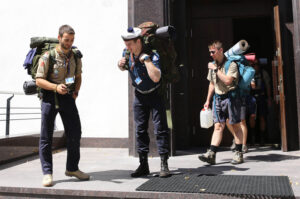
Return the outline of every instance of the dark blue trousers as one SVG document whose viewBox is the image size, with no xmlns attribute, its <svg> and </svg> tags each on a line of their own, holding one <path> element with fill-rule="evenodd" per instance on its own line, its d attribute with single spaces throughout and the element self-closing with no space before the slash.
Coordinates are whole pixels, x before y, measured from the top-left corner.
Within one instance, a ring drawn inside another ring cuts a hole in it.
<svg viewBox="0 0 300 199">
<path fill-rule="evenodd" d="M 57 94 L 59 109 L 55 109 L 55 101 L 53 92 L 44 92 L 41 106 L 42 112 L 41 132 L 39 146 L 39 153 L 43 174 L 53 174 L 52 155 L 52 141 L 53 137 L 54 123 L 57 113 L 59 113 L 62 119 L 63 124 L 67 141 L 67 158 L 66 169 L 69 171 L 74 171 L 78 170 L 78 166 L 80 157 L 80 149 L 81 129 L 81 125 L 79 116 L 77 108 L 74 100 L 70 94 L 64 95 Z"/>
<path fill-rule="evenodd" d="M 169 153 L 169 132 L 167 124 L 166 111 L 164 103 L 163 98 L 156 90 L 151 93 L 147 94 L 142 94 L 135 90 L 135 97 L 133 106 L 134 110 L 134 116 L 136 127 L 137 153 L 149 153 L 149 145 L 150 139 L 147 131 L 148 129 L 148 124 L 150 113 L 152 113 L 152 119 L 154 126 L 154 132 L 156 136 L 157 145 L 159 154 L 164 154 Z"/>
</svg>

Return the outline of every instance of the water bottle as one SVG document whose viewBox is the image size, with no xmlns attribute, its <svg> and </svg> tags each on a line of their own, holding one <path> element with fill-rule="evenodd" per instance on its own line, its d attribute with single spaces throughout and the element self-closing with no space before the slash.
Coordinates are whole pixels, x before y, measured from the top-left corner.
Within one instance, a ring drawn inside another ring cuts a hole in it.
<svg viewBox="0 0 300 199">
<path fill-rule="evenodd" d="M 213 126 L 213 114 L 211 109 L 209 108 L 203 108 L 200 113 L 200 126 L 203 128 L 211 128 L 209 127 Z"/>
</svg>

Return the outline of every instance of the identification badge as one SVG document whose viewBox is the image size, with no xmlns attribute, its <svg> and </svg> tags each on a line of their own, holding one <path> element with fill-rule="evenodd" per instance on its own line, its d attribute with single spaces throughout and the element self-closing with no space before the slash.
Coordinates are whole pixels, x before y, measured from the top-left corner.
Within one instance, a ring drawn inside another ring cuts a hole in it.
<svg viewBox="0 0 300 199">
<path fill-rule="evenodd" d="M 137 77 L 135 80 L 135 83 L 138 85 L 143 81 L 139 78 L 141 77 Z"/>
<path fill-rule="evenodd" d="M 74 81 L 74 77 L 69 77 L 65 79 L 65 83 L 68 84 L 73 84 L 75 80 Z"/>
</svg>

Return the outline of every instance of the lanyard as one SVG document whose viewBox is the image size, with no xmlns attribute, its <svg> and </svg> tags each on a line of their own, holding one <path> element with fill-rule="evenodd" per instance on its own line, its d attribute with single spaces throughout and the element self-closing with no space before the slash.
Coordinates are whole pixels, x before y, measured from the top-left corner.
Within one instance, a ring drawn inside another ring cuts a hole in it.
<svg viewBox="0 0 300 199">
<path fill-rule="evenodd" d="M 138 78 L 139 76 L 138 72 L 136 67 L 134 67 L 135 65 L 135 61 L 133 60 L 135 60 L 133 56 L 133 53 L 131 53 L 130 60 L 131 63 L 130 70 L 133 72 L 134 76 Z"/>
</svg>

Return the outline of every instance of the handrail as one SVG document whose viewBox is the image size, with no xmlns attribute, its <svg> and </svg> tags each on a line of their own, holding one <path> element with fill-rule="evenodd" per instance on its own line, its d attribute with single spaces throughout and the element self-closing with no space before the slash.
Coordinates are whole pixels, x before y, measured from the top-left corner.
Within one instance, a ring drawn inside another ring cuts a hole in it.
<svg viewBox="0 0 300 199">
<path fill-rule="evenodd" d="M 7 94 L 20 95 L 24 95 L 26 94 L 22 92 L 18 92 L 6 91 L 0 91 L 0 94 Z"/>
<path fill-rule="evenodd" d="M 24 118 L 20 119 L 10 119 L 10 121 L 16 121 L 23 120 L 21 121 L 27 120 L 31 120 L 40 119 L 42 118 Z M 6 121 L 6 119 L 4 120 L 0 120 L 1 121 Z M 9 131 L 8 134 L 9 136 Z"/>
<path fill-rule="evenodd" d="M 29 115 L 34 114 L 42 114 L 40 112 L 38 113 L 31 113 L 25 112 L 27 113 L 10 113 L 10 115 L 26 115 L 31 114 Z M 6 115 L 6 113 L 0 113 L 0 115 Z"/>
<path fill-rule="evenodd" d="M 42 109 L 39 107 L 11 107 L 11 109 Z M 6 107 L 0 107 L 0 109 L 6 109 Z"/>
<path fill-rule="evenodd" d="M 0 115 L 6 115 L 6 119 L 4 120 L 0 120 L 0 122 L 5 121 L 6 121 L 6 136 L 10 135 L 9 134 L 10 126 L 10 121 L 28 120 L 29 120 L 42 119 L 40 118 L 26 118 L 10 119 L 10 116 L 13 115 L 22 115 L 29 114 L 27 115 L 36 114 L 42 114 L 40 113 L 10 113 L 10 110 L 13 109 L 27 109 L 25 110 L 32 109 L 42 109 L 39 107 L 11 107 L 10 104 L 11 101 L 15 95 L 25 95 L 24 93 L 20 92 L 2 91 L 0 91 L 0 94 L 6 94 L 11 95 L 11 96 L 7 98 L 7 102 L 6 107 L 0 107 L 0 109 L 6 109 L 6 114 L 1 114 L 0 112 Z"/>
</svg>

